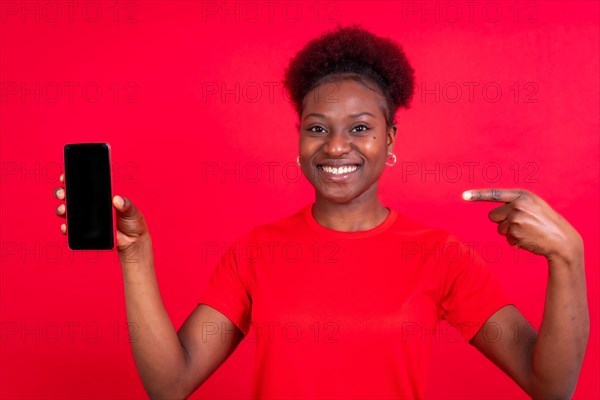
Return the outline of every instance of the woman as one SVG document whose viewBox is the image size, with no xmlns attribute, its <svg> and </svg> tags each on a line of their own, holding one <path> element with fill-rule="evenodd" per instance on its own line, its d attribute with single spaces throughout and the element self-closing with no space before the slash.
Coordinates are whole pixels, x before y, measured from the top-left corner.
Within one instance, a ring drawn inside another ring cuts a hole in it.
<svg viewBox="0 0 600 400">
<path fill-rule="evenodd" d="M 583 360 L 589 332 L 582 239 L 575 229 L 538 196 L 524 190 L 473 190 L 464 193 L 465 200 L 503 202 L 488 215 L 511 244 L 547 257 L 549 274 L 545 308 L 539 335 L 506 297 L 484 263 L 457 238 L 441 230 L 425 227 L 380 203 L 377 193 L 379 179 L 386 165 L 394 165 L 395 111 L 408 105 L 414 90 L 413 71 L 399 45 L 354 26 L 338 29 L 312 41 L 292 59 L 284 79 L 299 116 L 299 166 L 315 188 L 316 202 L 275 223 L 258 227 L 231 247 L 218 265 L 199 304 L 177 333 L 162 304 L 154 271 L 151 238 L 142 214 L 127 197 L 114 196 L 113 203 L 117 213 L 117 244 L 123 271 L 128 322 L 136 324 L 143 335 L 132 345 L 135 361 L 147 393 L 153 398 L 182 398 L 188 396 L 218 368 L 246 335 L 257 341 L 257 361 L 252 395 L 259 398 L 423 398 L 432 338 L 427 335 L 442 318 L 455 325 L 463 336 L 534 398 L 568 397 L 573 393 Z M 489 325 L 511 334 L 489 336 Z M 56 197 L 64 199 L 64 190 L 57 187 Z M 66 211 L 63 204 L 56 211 L 63 218 Z M 251 255 L 241 249 L 254 249 Z"/>
</svg>

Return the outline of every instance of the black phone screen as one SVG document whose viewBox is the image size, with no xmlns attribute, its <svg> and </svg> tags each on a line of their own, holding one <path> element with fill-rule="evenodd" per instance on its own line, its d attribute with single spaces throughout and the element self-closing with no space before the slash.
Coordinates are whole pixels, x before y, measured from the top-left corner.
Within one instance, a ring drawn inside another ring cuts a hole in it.
<svg viewBox="0 0 600 400">
<path fill-rule="evenodd" d="M 84 143 L 80 144 L 65 144 L 64 149 L 65 175 L 66 207 L 67 231 L 69 249 L 74 250 L 109 250 L 114 248 L 113 221 L 110 161 L 110 146 L 106 143 Z"/>
</svg>

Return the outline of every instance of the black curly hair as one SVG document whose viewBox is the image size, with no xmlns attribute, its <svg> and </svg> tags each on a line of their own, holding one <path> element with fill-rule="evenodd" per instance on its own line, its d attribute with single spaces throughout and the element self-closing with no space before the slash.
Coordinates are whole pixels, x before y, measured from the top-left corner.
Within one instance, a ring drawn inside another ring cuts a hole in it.
<svg viewBox="0 0 600 400">
<path fill-rule="evenodd" d="M 293 57 L 285 71 L 284 85 L 290 95 L 293 104 L 300 117 L 302 113 L 304 96 L 320 84 L 348 79 L 355 80 L 372 89 L 371 85 L 375 84 L 386 101 L 386 121 L 388 127 L 393 126 L 395 113 L 399 107 L 409 108 L 414 91 L 414 70 L 408 61 L 401 47 L 391 39 L 379 37 L 356 24 L 345 27 L 338 26 L 334 31 L 328 32 L 311 41 Z"/>
</svg>

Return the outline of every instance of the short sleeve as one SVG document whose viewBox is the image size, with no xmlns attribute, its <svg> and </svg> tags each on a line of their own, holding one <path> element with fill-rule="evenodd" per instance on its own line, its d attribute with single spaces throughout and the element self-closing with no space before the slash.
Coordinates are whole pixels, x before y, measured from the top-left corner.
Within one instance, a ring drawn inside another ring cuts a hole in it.
<svg viewBox="0 0 600 400">
<path fill-rule="evenodd" d="M 453 235 L 449 235 L 445 244 L 444 257 L 447 268 L 445 279 L 442 285 L 442 297 L 441 302 L 442 318 L 447 320 L 452 325 L 458 328 L 465 340 L 470 341 L 489 318 L 498 310 L 511 303 L 508 297 L 491 268 L 472 247 L 461 241 Z"/>
<path fill-rule="evenodd" d="M 239 242 L 230 246 L 226 253 L 222 257 L 211 276 L 207 287 L 200 298 L 199 304 L 206 304 L 222 313 L 234 323 L 246 336 L 249 332 L 251 320 L 251 297 L 247 288 L 246 279 L 247 266 L 241 257 L 239 251 L 240 247 Z"/>
</svg>

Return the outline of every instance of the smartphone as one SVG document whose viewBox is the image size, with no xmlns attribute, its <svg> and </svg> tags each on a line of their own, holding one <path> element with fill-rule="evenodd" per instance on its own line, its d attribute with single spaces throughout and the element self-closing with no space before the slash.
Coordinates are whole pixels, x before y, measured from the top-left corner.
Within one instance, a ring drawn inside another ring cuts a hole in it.
<svg viewBox="0 0 600 400">
<path fill-rule="evenodd" d="M 67 234 L 68 240 L 68 245 L 71 250 L 114 250 L 114 231 L 112 197 L 110 158 L 110 147 L 108 143 L 78 143 L 76 144 L 65 144 L 64 149 Z"/>
</svg>

